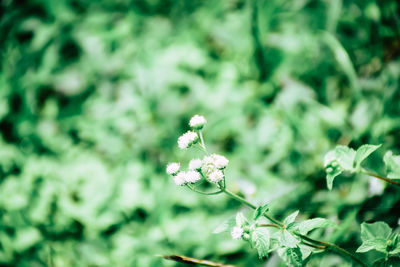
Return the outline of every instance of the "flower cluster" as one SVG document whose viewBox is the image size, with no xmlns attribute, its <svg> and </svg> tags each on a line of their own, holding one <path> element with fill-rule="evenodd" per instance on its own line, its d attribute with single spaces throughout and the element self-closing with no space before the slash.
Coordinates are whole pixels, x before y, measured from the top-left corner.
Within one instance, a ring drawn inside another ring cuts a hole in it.
<svg viewBox="0 0 400 267">
<path fill-rule="evenodd" d="M 212 155 L 204 157 L 202 163 L 201 172 L 207 177 L 209 181 L 216 183 L 220 182 L 224 179 L 224 175 L 223 170 L 225 169 L 229 162 L 230 161 L 223 156 L 215 154 L 212 154 Z"/>
<path fill-rule="evenodd" d="M 167 165 L 166 172 L 170 175 L 172 175 L 176 184 L 180 186 L 188 184 L 193 184 L 199 181 L 203 176 L 208 181 L 214 183 L 219 183 L 225 179 L 224 171 L 230 161 L 227 158 L 221 155 L 215 154 L 207 155 L 202 159 L 197 158 L 193 159 L 189 162 L 188 171 L 180 171 L 180 163 L 170 163 Z M 203 116 L 195 115 L 190 120 L 189 124 L 193 129 L 195 131 L 189 131 L 178 138 L 178 148 L 185 149 L 197 143 L 199 139 L 199 135 L 197 131 L 201 131 L 207 120 Z M 205 148 L 203 143 L 201 146 Z"/>
</svg>

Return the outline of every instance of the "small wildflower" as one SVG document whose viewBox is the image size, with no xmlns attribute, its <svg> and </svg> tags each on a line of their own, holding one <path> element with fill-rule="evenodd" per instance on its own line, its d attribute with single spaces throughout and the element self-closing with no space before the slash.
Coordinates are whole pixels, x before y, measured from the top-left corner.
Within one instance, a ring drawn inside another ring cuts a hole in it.
<svg viewBox="0 0 400 267">
<path fill-rule="evenodd" d="M 174 181 L 176 185 L 181 186 L 185 184 L 186 182 L 186 178 L 185 180 L 186 174 L 185 172 L 180 172 L 175 176 L 174 177 Z"/>
<path fill-rule="evenodd" d="M 211 173 L 210 173 L 208 177 L 210 181 L 215 183 L 219 182 L 223 180 L 224 176 L 223 172 L 220 170 L 216 170 Z"/>
<path fill-rule="evenodd" d="M 200 173 L 194 170 L 192 170 L 187 172 L 186 171 L 185 180 L 188 183 L 195 183 L 201 179 Z"/>
<path fill-rule="evenodd" d="M 233 227 L 233 228 L 231 232 L 231 235 L 233 239 L 238 239 L 242 238 L 244 231 L 241 227 L 237 226 Z"/>
<path fill-rule="evenodd" d="M 221 155 L 215 154 L 213 154 L 212 157 L 214 158 L 215 166 L 219 169 L 223 169 L 228 165 L 229 161 L 227 158 Z"/>
<path fill-rule="evenodd" d="M 212 155 L 204 157 L 203 159 L 202 166 L 202 172 L 207 175 L 208 175 L 215 171 L 216 170 L 220 169 L 220 170 L 225 168 L 228 165 L 229 161 L 228 159 L 223 156 L 215 154 L 212 154 Z"/>
<path fill-rule="evenodd" d="M 192 170 L 196 170 L 201 169 L 202 163 L 203 162 L 199 159 L 192 159 L 189 163 L 189 169 Z"/>
<path fill-rule="evenodd" d="M 169 163 L 166 168 L 166 170 L 167 174 L 172 175 L 173 175 L 177 174 L 180 168 L 180 163 L 172 162 L 174 163 Z"/>
<path fill-rule="evenodd" d="M 178 147 L 181 149 L 185 149 L 189 147 L 193 144 L 198 140 L 198 134 L 192 131 L 189 131 L 187 132 L 178 138 Z"/>
<path fill-rule="evenodd" d="M 203 116 L 198 115 L 194 115 L 190 120 L 189 125 L 191 127 L 198 130 L 202 129 L 204 125 L 205 125 L 207 121 L 206 120 Z"/>
</svg>

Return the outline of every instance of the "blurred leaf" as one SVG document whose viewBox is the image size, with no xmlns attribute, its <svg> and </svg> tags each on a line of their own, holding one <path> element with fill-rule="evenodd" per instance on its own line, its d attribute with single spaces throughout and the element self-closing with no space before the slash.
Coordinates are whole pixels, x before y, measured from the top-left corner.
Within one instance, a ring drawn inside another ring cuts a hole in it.
<svg viewBox="0 0 400 267">
<path fill-rule="evenodd" d="M 398 155 L 392 155 L 394 154 L 390 151 L 388 151 L 384 156 L 384 161 L 386 165 L 387 173 L 387 177 L 393 179 L 400 179 L 400 156 Z"/>
<path fill-rule="evenodd" d="M 365 144 L 367 145 L 363 145 L 357 149 L 354 161 L 355 167 L 356 170 L 360 169 L 361 165 L 362 162 L 371 154 L 380 147 L 382 146 L 380 145 L 373 145 Z"/>
<path fill-rule="evenodd" d="M 366 252 L 370 250 L 374 249 L 381 252 L 386 253 L 387 241 L 392 231 L 392 230 L 385 222 L 365 223 L 365 222 L 361 224 L 361 238 L 363 242 L 361 246 L 357 250 L 357 252 Z"/>
<path fill-rule="evenodd" d="M 319 228 L 335 227 L 336 225 L 335 223 L 329 220 L 322 218 L 312 218 L 314 219 L 307 220 L 299 223 L 298 226 L 300 233 L 304 235 L 308 233 L 310 231 L 314 229 Z"/>
<path fill-rule="evenodd" d="M 259 228 L 261 227 L 257 228 L 251 232 L 251 242 L 253 246 L 257 249 L 259 257 L 264 258 L 268 256 L 268 253 L 270 245 L 270 236 L 268 230 L 265 228 Z"/>
</svg>

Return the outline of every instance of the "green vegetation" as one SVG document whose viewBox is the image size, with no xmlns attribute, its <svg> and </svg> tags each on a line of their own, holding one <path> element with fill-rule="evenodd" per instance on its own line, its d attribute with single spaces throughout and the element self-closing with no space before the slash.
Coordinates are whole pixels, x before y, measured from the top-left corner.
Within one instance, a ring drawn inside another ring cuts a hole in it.
<svg viewBox="0 0 400 267">
<path fill-rule="evenodd" d="M 369 266 L 399 266 L 399 257 L 400 153 L 400 5 L 397 0 L 379 1 L 258 0 L 197 1 L 135 0 L 101 1 L 79 0 L 4 0 L 0 5 L 0 266 L 183 266 L 175 255 L 239 266 L 287 266 L 350 266 L 358 261 Z M 222 154 L 229 160 L 223 184 L 204 183 L 198 190 L 213 193 L 218 186 L 221 192 L 209 196 L 193 193 L 196 188 L 178 187 L 164 169 L 168 162 L 179 161 L 185 169 L 189 161 L 203 152 L 194 148 L 184 151 L 178 149 L 177 138 L 189 129 L 188 121 L 196 113 L 208 118 L 204 131 L 208 152 Z M 232 239 L 231 227 L 242 227 L 249 236 L 247 242 Z M 308 257 L 304 247 L 312 248 Z M 155 255 L 167 255 L 168 260 Z"/>
</svg>

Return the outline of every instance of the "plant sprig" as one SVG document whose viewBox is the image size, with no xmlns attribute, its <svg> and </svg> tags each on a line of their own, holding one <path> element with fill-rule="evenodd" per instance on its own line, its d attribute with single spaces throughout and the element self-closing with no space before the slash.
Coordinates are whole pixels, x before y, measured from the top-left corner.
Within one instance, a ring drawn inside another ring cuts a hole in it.
<svg viewBox="0 0 400 267">
<path fill-rule="evenodd" d="M 355 263 L 362 266 L 368 266 L 354 254 L 336 245 L 331 243 L 310 238 L 307 234 L 314 229 L 318 228 L 335 227 L 334 222 L 321 218 L 316 218 L 304 221 L 299 223 L 295 221 L 298 211 L 291 214 L 281 222 L 270 215 L 268 205 L 256 206 L 244 198 L 227 189 L 225 170 L 229 162 L 224 156 L 216 154 L 210 154 L 207 150 L 204 140 L 202 130 L 207 120 L 202 116 L 196 115 L 188 122 L 192 129 L 178 138 L 178 146 L 182 149 L 186 149 L 192 146 L 198 145 L 205 153 L 204 159 L 191 159 L 188 171 L 180 171 L 180 163 L 172 163 L 167 166 L 167 173 L 172 175 L 176 184 L 181 186 L 185 186 L 194 192 L 204 195 L 214 195 L 223 193 L 233 199 L 254 210 L 253 219 L 249 221 L 242 213 L 238 213 L 235 220 L 229 220 L 218 227 L 214 232 L 229 231 L 234 239 L 241 239 L 250 243 L 250 245 L 256 249 L 260 258 L 268 257 L 271 252 L 276 251 L 283 261 L 290 266 L 302 266 L 305 259 L 312 253 L 312 249 L 322 251 L 330 250 L 351 260 Z M 351 168 L 355 170 L 361 170 L 361 162 L 378 147 L 367 147 L 357 154 L 356 152 L 343 153 L 343 155 L 357 160 L 355 165 L 351 164 Z M 218 190 L 209 192 L 200 191 L 195 186 L 200 180 L 212 184 Z M 258 222 L 259 217 L 264 217 L 271 222 L 267 224 Z M 330 166 L 336 166 L 342 169 L 342 165 L 336 164 L 332 161 L 329 161 Z M 343 160 L 344 164 L 348 164 L 350 162 Z M 305 251 L 305 247 L 311 248 Z"/>
</svg>

